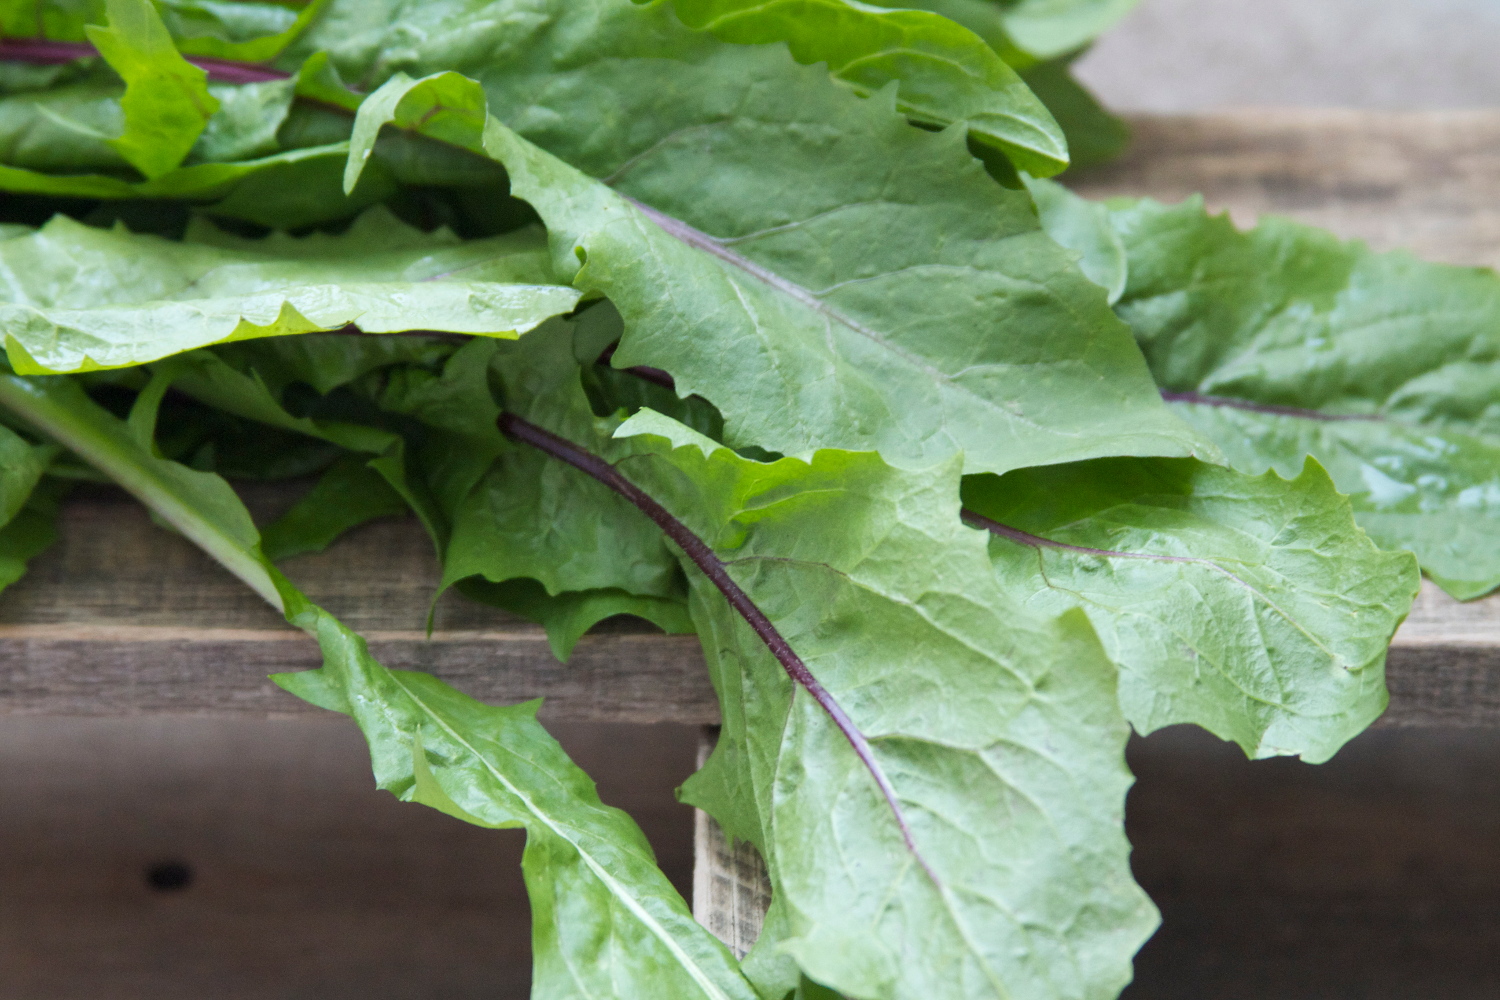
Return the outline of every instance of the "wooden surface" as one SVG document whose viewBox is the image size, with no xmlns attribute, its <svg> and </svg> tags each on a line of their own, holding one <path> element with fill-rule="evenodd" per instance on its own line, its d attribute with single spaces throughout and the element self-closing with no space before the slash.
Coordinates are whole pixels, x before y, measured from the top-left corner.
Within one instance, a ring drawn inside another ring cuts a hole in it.
<svg viewBox="0 0 1500 1000">
<path fill-rule="evenodd" d="M 732 843 L 718 823 L 704 811 L 694 809 L 694 854 L 692 908 L 695 918 L 729 947 L 737 957 L 744 958 L 758 938 L 770 903 L 772 892 L 764 862 L 753 846 L 745 842 Z M 703 727 L 698 745 L 697 766 L 703 766 L 717 739 L 717 727 Z"/>
<path fill-rule="evenodd" d="M 270 684 L 267 674 L 318 666 L 317 646 L 184 540 L 154 526 L 142 510 L 124 496 L 98 490 L 68 503 L 61 521 L 61 543 L 37 559 L 27 577 L 0 596 L 0 713 L 68 715 L 195 714 L 288 714 L 318 711 Z M 450 594 L 440 602 L 431 639 L 423 633 L 428 605 L 439 572 L 428 541 L 413 521 L 387 521 L 366 526 L 319 555 L 291 559 L 284 568 L 310 595 L 368 638 L 375 655 L 391 667 L 427 670 L 487 702 L 510 703 L 544 695 L 547 718 L 698 724 L 717 723 L 718 709 L 695 638 L 618 630 L 584 637 L 567 665 L 555 661 L 540 628 Z M 1500 724 L 1500 598 L 1459 605 L 1428 585 L 1391 649 L 1388 673 L 1393 702 L 1385 724 Z M 269 490 L 256 497 L 261 506 L 289 501 L 285 491 Z"/>
<path fill-rule="evenodd" d="M 525 1000 L 530 980 L 530 916 L 520 870 L 522 831 L 480 829 L 374 789 L 365 741 L 351 722 L 331 714 L 271 720 L 244 717 L 0 718 L 0 996 L 8 1000 Z M 567 751 L 592 775 L 605 802 L 627 809 L 646 832 L 663 870 L 685 895 L 691 891 L 691 810 L 675 802 L 672 790 L 694 769 L 697 727 L 563 722 L 550 726 Z M 192 882 L 176 891 L 153 890 L 146 877 L 151 867 L 170 862 L 189 868 Z"/>
<path fill-rule="evenodd" d="M 1066 179 L 1069 186 L 1088 197 L 1147 196 L 1174 202 L 1201 191 L 1211 208 L 1228 210 L 1240 225 L 1251 225 L 1260 213 L 1282 213 L 1385 250 L 1404 247 L 1427 259 L 1455 264 L 1500 266 L 1500 111 L 1385 112 L 1280 108 L 1177 116 L 1130 116 L 1135 139 L 1126 155 L 1114 163 Z"/>
<path fill-rule="evenodd" d="M 1249 762 L 1234 748 L 1186 726 L 1133 741 L 1127 758 L 1138 780 L 1127 802 L 1133 873 L 1162 911 L 1162 927 L 1136 959 L 1137 982 L 1121 1000 L 1492 1000 L 1500 995 L 1500 741 L 1500 729 L 1388 729 L 1364 733 L 1327 764 L 1312 766 L 1288 759 Z"/>
<path fill-rule="evenodd" d="M 270 684 L 268 673 L 317 667 L 320 661 L 317 645 L 185 540 L 156 527 L 138 505 L 121 495 L 98 491 L 68 503 L 61 519 L 61 543 L 34 561 L 28 576 L 0 595 L 0 712 L 89 715 L 232 713 L 276 714 L 318 711 Z M 374 655 L 390 667 L 427 670 L 487 702 L 510 703 L 545 695 L 545 717 L 630 722 L 715 723 L 719 713 L 695 637 L 617 631 L 583 638 L 567 665 L 555 661 L 541 628 L 451 594 L 440 602 L 431 639 L 423 630 L 439 571 L 427 536 L 412 521 L 385 521 L 359 529 L 324 553 L 289 560 L 284 568 L 310 595 L 368 638 Z M 290 501 L 284 490 L 258 490 L 253 498 L 261 508 Z"/>
</svg>

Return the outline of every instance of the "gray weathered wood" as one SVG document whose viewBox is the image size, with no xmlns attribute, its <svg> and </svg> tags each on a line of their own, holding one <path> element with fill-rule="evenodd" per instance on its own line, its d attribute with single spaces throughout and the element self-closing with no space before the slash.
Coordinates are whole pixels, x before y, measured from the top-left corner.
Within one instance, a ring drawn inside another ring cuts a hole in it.
<svg viewBox="0 0 1500 1000">
<path fill-rule="evenodd" d="M 771 888 L 763 860 L 752 845 L 743 841 L 732 844 L 720 825 L 703 810 L 694 810 L 693 912 L 696 919 L 728 946 L 737 957 L 744 958 L 759 936 L 770 901 Z M 697 764 L 701 768 L 712 750 L 717 736 L 717 727 L 704 727 L 698 747 Z"/>
<path fill-rule="evenodd" d="M 121 496 L 96 494 L 70 503 L 62 516 L 60 544 L 36 561 L 27 577 L 0 597 L 0 713 L 88 715 L 239 713 L 274 714 L 315 711 L 267 681 L 268 673 L 314 667 L 320 660 L 315 644 L 185 541 L 153 526 L 140 508 Z M 423 630 L 438 569 L 425 536 L 413 522 L 392 521 L 369 525 L 324 553 L 290 560 L 285 569 L 310 595 L 367 636 L 376 655 L 389 666 L 430 671 L 478 698 L 503 703 L 544 696 L 549 717 L 637 722 L 714 723 L 719 713 L 695 638 L 616 630 L 583 638 L 568 664 L 557 663 L 538 627 L 451 595 L 438 602 L 431 639 Z M 1390 650 L 1389 675 L 1393 701 L 1387 724 L 1500 724 L 1500 597 L 1459 605 L 1428 585 Z"/>
<path fill-rule="evenodd" d="M 139 507 L 121 495 L 97 494 L 68 503 L 61 518 L 61 542 L 34 562 L 29 574 L 0 597 L 0 713 L 91 715 L 234 713 L 274 714 L 318 711 L 270 684 L 267 674 L 318 666 L 317 645 L 186 541 L 153 525 Z M 376 656 L 391 667 L 428 670 L 476 697 L 504 704 L 545 695 L 548 717 L 628 722 L 715 723 L 718 710 L 695 637 L 620 631 L 584 637 L 567 665 L 554 659 L 540 627 L 451 595 L 438 602 L 431 639 L 423 630 L 439 571 L 428 540 L 415 522 L 390 521 L 368 525 L 321 554 L 290 559 L 284 568 L 309 594 L 367 637 Z"/>
</svg>

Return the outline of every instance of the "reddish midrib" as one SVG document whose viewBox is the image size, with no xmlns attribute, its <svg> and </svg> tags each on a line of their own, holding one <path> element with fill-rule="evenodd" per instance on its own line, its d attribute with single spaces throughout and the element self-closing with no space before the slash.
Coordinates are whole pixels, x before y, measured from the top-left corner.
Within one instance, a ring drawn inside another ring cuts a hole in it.
<svg viewBox="0 0 1500 1000">
<path fill-rule="evenodd" d="M 497 419 L 502 432 L 576 468 L 622 495 L 661 528 L 683 551 L 757 635 L 795 683 L 805 689 L 844 736 L 875 781 L 894 816 L 906 846 L 930 877 L 938 879 L 919 851 L 891 783 L 884 774 L 862 732 L 748 595 L 740 588 L 711 547 L 651 497 L 634 485 L 604 459 L 507 411 Z"/>
<path fill-rule="evenodd" d="M 33 38 L 0 38 L 0 60 L 53 64 L 69 62 L 79 58 L 97 56 L 98 52 L 92 45 L 82 42 L 67 42 Z M 288 79 L 290 74 L 260 64 L 191 56 L 184 56 L 188 62 L 205 70 L 212 81 L 232 83 L 250 83 Z"/>
</svg>

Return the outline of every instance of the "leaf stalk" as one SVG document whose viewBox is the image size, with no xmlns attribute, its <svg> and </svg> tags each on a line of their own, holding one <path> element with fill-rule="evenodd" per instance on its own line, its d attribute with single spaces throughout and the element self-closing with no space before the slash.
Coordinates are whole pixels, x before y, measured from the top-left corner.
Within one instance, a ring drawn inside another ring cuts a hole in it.
<svg viewBox="0 0 1500 1000">
<path fill-rule="evenodd" d="M 512 413 L 502 412 L 497 422 L 502 434 L 529 445 L 587 474 L 619 494 L 648 516 L 688 556 L 772 653 L 788 676 L 808 693 L 841 732 L 876 783 L 891 810 L 907 848 L 936 883 L 936 875 L 919 852 L 893 786 L 876 759 L 866 737 L 829 692 L 825 689 L 772 623 L 730 575 L 725 564 L 701 538 L 604 459 Z"/>
</svg>

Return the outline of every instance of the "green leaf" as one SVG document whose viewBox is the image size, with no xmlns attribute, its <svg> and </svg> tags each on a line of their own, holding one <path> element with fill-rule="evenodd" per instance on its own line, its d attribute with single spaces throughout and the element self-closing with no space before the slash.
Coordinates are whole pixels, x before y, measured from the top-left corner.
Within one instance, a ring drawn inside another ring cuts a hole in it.
<svg viewBox="0 0 1500 1000">
<path fill-rule="evenodd" d="M 700 394 L 722 411 L 727 442 L 805 456 L 821 446 L 877 450 L 894 462 L 917 467 L 962 451 L 971 471 L 996 471 L 1108 454 L 1213 454 L 1212 448 L 1168 417 L 1139 358 L 1098 293 L 1039 228 L 1028 196 L 1000 189 L 965 151 L 961 135 L 913 130 L 876 103 L 825 91 L 827 122 L 816 134 L 787 120 L 814 118 L 820 97 L 812 79 L 798 95 L 759 91 L 739 116 L 695 129 L 692 142 L 670 143 L 637 156 L 613 186 L 641 201 L 632 201 L 525 141 L 492 118 L 478 135 L 486 98 L 477 86 L 452 72 L 419 81 L 396 78 L 371 97 L 356 123 L 350 162 L 357 165 L 387 115 L 400 127 L 440 127 L 442 139 L 483 149 L 508 167 L 514 193 L 535 205 L 549 229 L 558 276 L 573 275 L 578 289 L 607 295 L 625 318 L 626 333 L 612 362 L 615 366 L 649 365 L 672 373 L 680 395 Z M 832 158 L 843 164 L 836 178 L 822 169 Z"/>
<path fill-rule="evenodd" d="M 199 137 L 210 117 L 219 109 L 219 102 L 208 93 L 206 72 L 183 59 L 150 0 L 107 0 L 108 28 L 86 27 L 87 38 L 127 84 L 120 104 L 125 120 L 124 132 L 110 144 L 147 178 L 156 179 L 179 165 Z"/>
<path fill-rule="evenodd" d="M 1380 254 L 1286 219 L 1268 218 L 1250 232 L 1238 232 L 1226 216 L 1210 217 L 1197 198 L 1172 207 L 1146 201 L 1111 208 L 1110 216 L 1128 254 L 1128 285 L 1116 308 L 1134 330 L 1157 379 L 1183 417 L 1214 438 L 1235 467 L 1255 475 L 1271 467 L 1287 478 L 1312 454 L 1350 497 L 1357 520 L 1383 548 L 1411 549 L 1432 578 L 1457 598 L 1473 598 L 1500 586 L 1500 371 L 1500 280 L 1491 270 L 1424 263 L 1404 252 Z"/>
<path fill-rule="evenodd" d="M 1023 72 L 1039 61 L 1071 57 L 1109 28 L 1135 6 L 1138 0 L 917 0 L 907 5 L 935 12 L 969 28 L 991 45 L 1010 65 Z M 882 0 L 876 6 L 897 7 L 895 0 Z"/>
<path fill-rule="evenodd" d="M 32 235 L 0 242 L 0 270 L 8 279 L 0 312 L 12 365 L 21 373 L 81 371 L 140 364 L 213 343 L 336 329 L 356 322 L 366 334 L 418 329 L 513 337 L 574 306 L 579 293 L 549 281 L 540 233 L 534 230 L 465 243 L 443 231 L 428 235 L 412 230 L 382 211 L 367 214 L 346 235 L 240 240 L 196 226 L 182 243 L 117 230 L 98 230 L 59 215 Z"/>
<path fill-rule="evenodd" d="M 308 700 L 352 715 L 369 741 L 377 784 L 403 800 L 422 803 L 474 824 L 491 828 L 524 827 L 528 833 L 523 865 L 533 916 L 533 997 L 654 997 L 756 1000 L 726 948 L 696 922 L 658 867 L 643 834 L 624 812 L 601 804 L 592 783 L 534 718 L 539 701 L 504 708 L 483 705 L 425 674 L 386 670 L 370 656 L 363 641 L 322 610 L 286 594 L 296 622 L 317 636 L 326 661 L 322 670 L 274 676 L 280 686 Z"/>
<path fill-rule="evenodd" d="M 46 447 L 33 445 L 9 428 L 0 423 L 0 526 L 6 524 L 18 513 L 46 470 L 51 453 Z"/>
<path fill-rule="evenodd" d="M 0 373 L 0 407 L 42 435 L 73 452 L 148 506 L 154 514 L 211 555 L 279 610 L 283 604 L 258 549 L 258 535 L 251 519 L 229 485 L 216 475 L 200 472 L 155 455 L 139 435 L 144 419 L 133 429 L 91 400 L 74 380 L 64 376 L 28 377 Z"/>
<path fill-rule="evenodd" d="M 377 518 L 399 516 L 409 512 L 408 504 L 369 463 L 366 456 L 350 455 L 337 460 L 323 475 L 313 489 L 284 514 L 262 531 L 262 547 L 267 560 L 278 561 L 301 553 L 321 551 L 346 531 Z"/>
<path fill-rule="evenodd" d="M 1078 169 L 1104 163 L 1123 153 L 1131 137 L 1130 128 L 1124 121 L 1109 112 L 1090 91 L 1080 84 L 1071 71 L 1071 64 L 1078 53 L 1038 63 L 1021 71 L 1021 77 L 1054 116 L 1062 130 L 1068 144 L 1071 169 Z"/>
<path fill-rule="evenodd" d="M 281 4 L 212 0 L 158 0 L 163 18 L 176 39 L 179 50 L 186 55 L 245 62 L 266 62 L 275 58 L 323 12 L 331 0 L 310 0 L 295 11 Z"/>
<path fill-rule="evenodd" d="M 209 84 L 209 91 L 219 103 L 219 109 L 209 120 L 190 153 L 190 158 L 196 162 L 236 161 L 271 156 L 280 151 L 278 131 L 286 119 L 295 96 L 296 81 L 290 79 L 242 84 Z"/>
<path fill-rule="evenodd" d="M 1128 269 L 1126 253 L 1119 235 L 1112 226 L 1108 210 L 1104 205 L 1074 195 L 1061 185 L 1050 181 L 1027 178 L 1026 184 L 1035 201 L 1043 228 L 1055 242 L 1082 255 L 1078 266 L 1088 278 L 1106 290 L 1110 302 L 1115 303 L 1124 292 Z"/>
<path fill-rule="evenodd" d="M 44 486 L 42 477 L 57 450 L 52 445 L 34 445 L 0 423 L 0 591 L 23 576 L 28 560 L 50 545 L 55 538 L 54 522 L 60 485 L 53 479 Z"/>
<path fill-rule="evenodd" d="M 693 612 L 722 704 L 724 728 L 710 763 L 683 788 L 687 799 L 714 814 L 733 836 L 754 840 L 767 862 L 780 914 L 756 952 L 790 956 L 809 977 L 850 996 L 932 1000 L 941 997 L 1048 998 L 1113 996 L 1130 979 L 1129 958 L 1155 924 L 1154 909 L 1131 880 L 1121 824 L 1128 775 L 1121 756 L 1128 729 L 1118 707 L 1114 670 L 1081 612 L 1044 622 L 1013 603 L 998 586 L 982 534 L 961 525 L 956 499 L 958 460 L 917 473 L 898 472 L 872 455 L 822 450 L 809 463 L 791 458 L 768 464 L 750 461 L 661 416 L 645 412 L 620 427 L 614 447 L 630 446 L 638 458 L 605 450 L 617 469 L 696 532 L 863 735 L 893 794 L 895 810 L 839 726 L 805 688 L 794 684 L 763 641 L 699 570 L 691 570 Z"/>
<path fill-rule="evenodd" d="M 476 575 L 498 584 L 518 577 L 537 580 L 550 596 L 572 591 L 611 590 L 647 597 L 682 600 L 686 597 L 680 571 L 658 528 L 627 501 L 580 472 L 528 447 L 507 446 L 493 465 L 459 503 L 453 515 L 453 533 L 445 554 L 443 587 Z M 620 419 L 595 417 L 582 388 L 569 329 L 552 327 L 524 340 L 496 346 L 492 366 L 509 410 L 576 440 L 607 439 Z M 500 412 L 495 408 L 487 418 L 491 428 Z"/>
<path fill-rule="evenodd" d="M 11 585 L 24 575 L 28 562 L 53 544 L 57 537 L 56 521 L 61 502 L 71 485 L 65 481 L 49 477 L 41 481 L 25 499 L 23 504 L 9 521 L 0 526 L 0 591 Z"/>
<path fill-rule="evenodd" d="M 274 677 L 280 685 L 318 705 L 353 714 L 369 742 L 377 783 L 406 801 L 417 801 L 482 827 L 526 827 L 529 839 L 523 865 L 533 910 L 534 997 L 602 995 L 757 1000 L 726 948 L 693 920 L 686 905 L 658 868 L 645 837 L 625 813 L 601 804 L 592 783 L 535 720 L 536 701 L 506 708 L 485 706 L 423 674 L 387 671 L 370 656 L 363 640 L 313 604 L 265 561 L 248 513 L 224 480 L 151 455 L 140 442 L 154 404 L 148 399 L 134 430 L 93 403 L 66 377 L 28 378 L 0 374 L 0 405 L 96 466 L 246 582 L 317 639 L 326 659 L 323 669 Z"/>
<path fill-rule="evenodd" d="M 1138 0 L 998 0 L 1004 9 L 1003 18 L 1006 31 L 1019 47 L 1039 59 L 1051 59 L 1071 53 L 1086 45 L 1115 24 L 1137 4 Z"/>
<path fill-rule="evenodd" d="M 551 595 L 539 581 L 523 577 L 513 578 L 497 584 L 480 577 L 469 577 L 454 586 L 464 597 L 501 608 L 544 626 L 551 650 L 559 661 L 566 662 L 579 639 L 597 624 L 612 617 L 628 615 L 650 622 L 669 634 L 693 634 L 695 630 L 684 599 L 643 596 L 616 589 L 564 592 Z"/>
<path fill-rule="evenodd" d="M 1258 757 L 1295 753 L 1319 763 L 1371 723 L 1386 707 L 1385 649 L 1416 595 L 1420 576 L 1410 554 L 1380 551 L 1355 524 L 1348 504 L 1313 460 L 1290 483 L 1272 471 L 1255 478 L 1189 460 L 1108 459 L 965 480 L 964 506 L 991 521 L 990 550 L 1001 583 L 1017 600 L 1044 615 L 1082 607 L 1121 670 L 1120 697 L 1127 718 L 1142 734 L 1175 723 L 1197 723 Z"/>
<path fill-rule="evenodd" d="M 1023 25 L 1020 30 L 1032 43 L 1043 42 L 1035 51 L 1029 50 L 1012 35 L 1008 16 L 1013 10 L 1025 17 L 1029 9 L 1034 14 L 1042 5 L 1001 3 L 991 0 L 925 0 L 903 5 L 887 0 L 880 6 L 914 6 L 942 15 L 970 29 L 995 50 L 1015 71 L 1054 117 L 1066 139 L 1071 169 L 1107 161 L 1122 152 L 1130 136 L 1126 124 L 1111 114 L 1070 74 L 1071 63 L 1086 51 L 1087 44 L 1114 16 L 1100 17 L 1090 25 L 1077 21 L 1077 28 L 1054 37 L 1077 40 L 1058 49 L 1055 41 L 1043 38 Z M 1120 14 L 1135 1 L 1099 4 L 1092 0 L 1054 0 L 1046 6 L 1062 19 L 1092 6 L 1099 14 L 1107 7 Z"/>
<path fill-rule="evenodd" d="M 925 10 L 888 10 L 849 0 L 673 0 L 677 15 L 690 27 L 707 30 L 727 42 L 754 44 L 785 41 L 799 63 L 826 63 L 835 77 L 867 96 L 895 82 L 897 108 L 919 121 L 942 125 L 963 121 L 975 137 L 1004 150 L 1017 168 L 1045 177 L 1068 166 L 1068 146 L 1051 114 L 1018 76 L 983 39 L 961 24 Z"/>
</svg>

